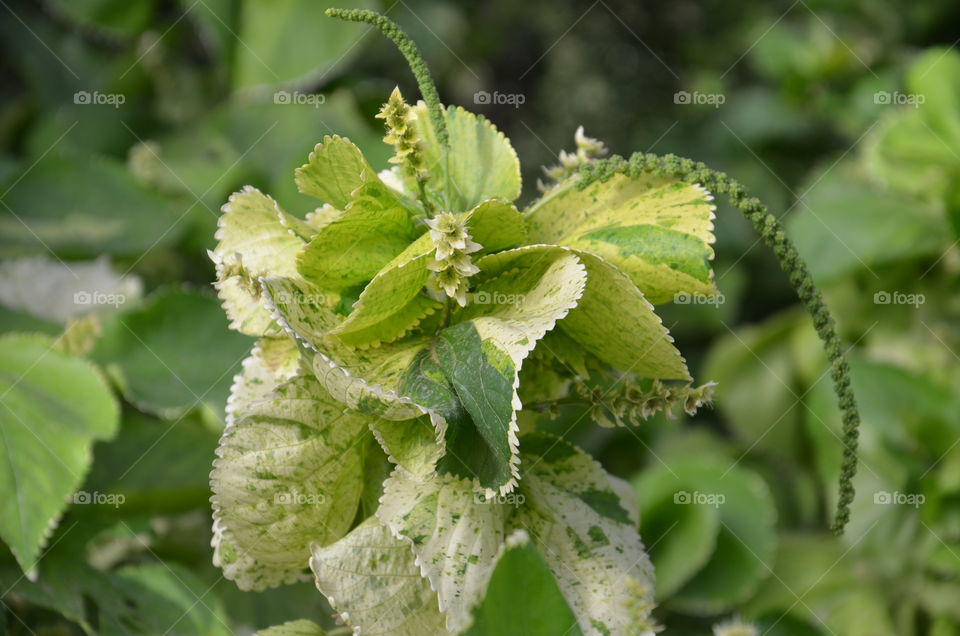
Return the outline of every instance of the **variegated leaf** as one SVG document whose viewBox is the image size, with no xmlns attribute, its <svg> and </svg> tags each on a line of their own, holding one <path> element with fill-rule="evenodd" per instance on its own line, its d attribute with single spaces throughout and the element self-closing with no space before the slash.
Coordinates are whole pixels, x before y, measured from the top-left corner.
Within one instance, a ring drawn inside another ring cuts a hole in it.
<svg viewBox="0 0 960 636">
<path fill-rule="evenodd" d="M 301 619 L 288 622 L 258 631 L 253 636 L 325 636 L 325 632 L 320 626 L 313 622 L 305 619 Z"/>
<path fill-rule="evenodd" d="M 486 199 L 498 198 L 513 202 L 521 193 L 521 178 L 519 160 L 509 141 L 495 126 L 482 116 L 471 113 L 460 107 L 448 107 L 443 111 L 449 135 L 449 146 L 446 148 L 440 144 L 424 103 L 420 102 L 413 108 L 417 116 L 412 125 L 422 145 L 427 169 L 431 177 L 426 186 L 444 211 L 455 213 L 467 211 Z"/>
<path fill-rule="evenodd" d="M 278 338 L 263 338 L 259 340 L 249 355 L 242 363 L 242 371 L 235 376 L 226 408 L 227 426 L 232 425 L 235 412 L 243 413 L 251 404 L 268 396 L 278 386 L 296 375 L 300 365 L 300 354 L 295 342 L 291 338 L 282 337 Z"/>
<path fill-rule="evenodd" d="M 273 322 L 269 313 L 262 305 L 258 277 L 266 275 L 285 276 L 296 276 L 296 255 L 305 242 L 288 229 L 280 220 L 292 218 L 281 210 L 273 199 L 250 186 L 246 187 L 233 194 L 223 208 L 223 213 L 219 220 L 216 236 L 218 244 L 210 254 L 217 268 L 217 281 L 215 285 L 233 329 L 252 336 L 277 335 L 279 330 Z"/>
<path fill-rule="evenodd" d="M 269 396 L 234 410 L 234 424 L 223 434 L 211 478 L 215 519 L 236 558 L 230 560 L 228 552 L 220 548 L 218 556 L 226 576 L 232 576 L 241 589 L 261 589 L 302 579 L 311 541 L 325 545 L 341 537 L 349 528 L 363 491 L 363 460 L 369 420 L 366 416 L 346 411 L 312 376 L 297 376 L 275 388 Z M 239 561 L 245 568 L 232 567 Z"/>
<path fill-rule="evenodd" d="M 587 270 L 587 286 L 577 307 L 570 312 L 560 325 L 562 330 L 591 354 L 622 371 L 649 378 L 691 380 L 684 359 L 674 345 L 673 340 L 652 306 L 629 277 L 602 258 L 585 251 L 576 251 Z M 620 326 L 612 328 L 609 322 L 613 307 Z"/>
<path fill-rule="evenodd" d="M 524 472 L 520 492 L 526 499 L 512 518 L 511 527 L 526 530 L 547 561 L 584 634 L 602 636 L 613 634 L 652 636 L 655 629 L 650 614 L 654 603 L 653 569 L 637 531 L 628 492 L 619 485 L 615 486 L 606 472 L 595 460 L 560 438 L 535 432 L 521 438 L 524 461 Z"/>
<path fill-rule="evenodd" d="M 528 229 L 531 241 L 569 246 L 599 255 L 629 275 L 651 303 L 657 304 L 674 300 L 677 294 L 715 294 L 710 262 L 713 257 L 713 222 L 715 207 L 712 196 L 702 187 L 648 174 L 634 178 L 617 173 L 607 181 L 595 181 L 582 190 L 578 188 L 579 176 L 569 178 L 546 193 L 527 210 Z"/>
<path fill-rule="evenodd" d="M 295 170 L 295 180 L 300 192 L 315 197 L 339 210 L 345 209 L 352 199 L 353 192 L 367 181 L 377 179 L 375 172 L 366 160 L 358 147 L 347 139 L 336 135 L 324 137 L 309 155 L 307 163 Z"/>
<path fill-rule="evenodd" d="M 500 551 L 505 534 L 505 522 L 513 507 L 504 503 L 486 500 L 476 492 L 471 480 L 443 476 L 422 482 L 398 470 L 385 482 L 384 496 L 377 514 L 396 536 L 410 543 L 422 573 L 436 591 L 441 611 L 446 614 L 448 630 L 457 633 L 470 624 L 470 609 L 481 598 Z"/>
<path fill-rule="evenodd" d="M 426 579 L 421 578 L 409 542 L 394 537 L 388 528 L 375 516 L 369 518 L 337 542 L 326 547 L 312 545 L 312 557 L 309 562 L 315 576 L 316 584 L 343 621 L 357 632 L 369 636 L 421 636 L 445 633 L 443 617 L 439 610 L 436 596 Z"/>
</svg>

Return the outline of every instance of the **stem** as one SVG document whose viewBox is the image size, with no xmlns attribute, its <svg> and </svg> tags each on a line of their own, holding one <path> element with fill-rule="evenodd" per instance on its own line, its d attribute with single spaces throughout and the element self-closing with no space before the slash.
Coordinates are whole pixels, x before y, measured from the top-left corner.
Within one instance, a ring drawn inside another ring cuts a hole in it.
<svg viewBox="0 0 960 636">
<path fill-rule="evenodd" d="M 834 389 L 842 412 L 843 456 L 839 479 L 839 494 L 832 529 L 836 534 L 842 534 L 850 516 L 850 505 L 856 495 L 852 482 L 857 470 L 857 452 L 860 417 L 851 387 L 849 368 L 831 315 L 802 258 L 780 223 L 756 197 L 750 197 L 743 186 L 723 173 L 709 169 L 705 164 L 672 155 L 659 156 L 648 153 L 635 153 L 627 160 L 618 156 L 585 164 L 581 168 L 581 179 L 578 187 L 582 189 L 597 180 L 604 181 L 619 173 L 635 177 L 646 172 L 675 178 L 687 183 L 699 184 L 711 192 L 726 194 L 732 205 L 740 210 L 752 224 L 766 245 L 772 249 L 798 296 L 811 317 L 830 364 Z"/>
<path fill-rule="evenodd" d="M 405 57 L 412 72 L 418 83 L 420 91 L 428 109 L 433 126 L 442 145 L 448 146 L 448 133 L 442 106 L 437 89 L 426 63 L 414 41 L 394 22 L 382 14 L 368 10 L 330 8 L 325 12 L 328 16 L 348 21 L 367 23 L 379 29 L 384 36 L 391 40 Z"/>
</svg>

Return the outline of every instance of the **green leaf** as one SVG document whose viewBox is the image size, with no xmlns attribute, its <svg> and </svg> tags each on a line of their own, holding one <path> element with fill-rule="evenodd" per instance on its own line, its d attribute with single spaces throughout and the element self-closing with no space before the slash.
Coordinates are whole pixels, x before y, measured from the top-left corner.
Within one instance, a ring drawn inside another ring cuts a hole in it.
<svg viewBox="0 0 960 636">
<path fill-rule="evenodd" d="M 912 65 L 907 75 L 907 84 L 912 94 L 923 96 L 924 102 L 916 108 L 932 131 L 941 137 L 944 145 L 954 149 L 960 142 L 960 55 L 951 47 L 934 47 L 926 50 Z"/>
<path fill-rule="evenodd" d="M 421 578 L 408 542 L 392 536 L 389 529 L 375 517 L 370 517 L 342 539 L 327 547 L 313 545 L 310 566 L 316 578 L 317 587 L 327 598 L 345 623 L 366 635 L 403 636 L 417 636 L 445 633 L 444 619 L 438 608 L 436 596 L 426 579 Z"/>
<path fill-rule="evenodd" d="M 66 499 L 82 482 L 91 460 L 91 448 L 95 440 L 109 439 L 116 433 L 119 417 L 117 404 L 103 378 L 87 363 L 54 350 L 50 341 L 40 336 L 10 334 L 0 337 L 0 394 L 4 395 L 0 412 L 0 536 L 10 548 L 24 572 L 34 581 L 37 573 L 35 560 L 66 505 Z"/>
<path fill-rule="evenodd" d="M 45 159 L 23 174 L 19 181 L 3 196 L 3 209 L 0 213 L 0 245 L 8 255 L 31 252 L 53 252 L 64 258 L 94 258 L 104 254 L 119 256 L 140 256 L 175 240 L 179 232 L 177 218 L 166 200 L 138 184 L 122 164 L 107 158 L 50 158 Z"/>
<path fill-rule="evenodd" d="M 301 619 L 292 621 L 265 629 L 257 631 L 254 636 L 325 636 L 326 633 L 320 626 L 313 622 L 305 619 Z"/>
<path fill-rule="evenodd" d="M 232 633 L 226 624 L 226 613 L 220 602 L 212 595 L 207 595 L 209 585 L 199 579 L 189 570 L 175 563 L 151 563 L 128 566 L 109 572 L 94 569 L 78 556 L 85 547 L 66 532 L 57 536 L 58 542 L 44 557 L 40 565 L 39 583 L 31 583 L 13 568 L 0 568 L 0 583 L 5 591 L 5 603 L 14 598 L 56 611 L 80 626 L 85 634 L 104 636 L 154 636 L 165 632 L 174 636 L 191 636 L 197 634 L 223 636 Z"/>
<path fill-rule="evenodd" d="M 358 147 L 347 139 L 336 135 L 323 137 L 322 143 L 318 143 L 308 157 L 308 162 L 295 171 L 295 178 L 299 191 L 307 195 L 315 197 L 339 210 L 344 210 L 352 200 L 354 191 L 366 182 L 378 179 L 374 170 L 369 164 Z"/>
<path fill-rule="evenodd" d="M 284 220 L 291 218 L 282 211 L 273 199 L 249 185 L 232 195 L 224 206 L 216 234 L 217 246 L 211 254 L 217 270 L 217 290 L 233 329 L 252 336 L 275 335 L 279 332 L 267 309 L 263 307 L 258 279 L 262 276 L 297 276 L 295 258 L 305 242 L 284 225 Z M 287 225 L 294 223 L 287 220 Z"/>
<path fill-rule="evenodd" d="M 449 137 L 449 147 L 445 148 L 440 144 L 424 103 L 420 102 L 414 108 L 416 117 L 411 124 L 423 147 L 426 167 L 431 176 L 426 186 L 444 211 L 454 213 L 470 210 L 485 199 L 498 198 L 513 202 L 520 194 L 521 182 L 519 160 L 509 141 L 495 126 L 482 116 L 471 113 L 460 107 L 448 107 L 444 111 Z"/>
<path fill-rule="evenodd" d="M 363 488 L 363 463 L 368 417 L 346 411 L 311 376 L 297 376 L 276 388 L 271 395 L 233 411 L 234 423 L 224 432 L 211 475 L 212 501 L 219 532 L 228 543 L 217 546 L 216 558 L 226 577 L 237 582 L 240 589 L 262 589 L 303 579 L 311 542 L 327 545 L 345 534 L 354 518 Z"/>
<path fill-rule="evenodd" d="M 939 255 L 942 250 L 943 237 L 950 232 L 941 208 L 870 183 L 860 176 L 850 163 L 828 167 L 823 174 L 814 178 L 813 185 L 804 190 L 801 207 L 788 219 L 787 228 L 817 282 L 823 284 L 857 271 Z"/>
<path fill-rule="evenodd" d="M 481 262 L 473 302 L 453 315 L 454 325 L 439 334 L 435 347 L 437 362 L 469 416 L 475 432 L 464 423 L 457 427 L 449 426 L 444 470 L 462 476 L 476 477 L 487 491 L 509 492 L 515 485 L 519 460 L 516 443 L 516 412 L 522 407 L 517 392 L 521 364 L 539 341 L 577 304 L 586 284 L 586 271 L 577 257 L 566 249 L 534 247 L 506 251 L 490 257 L 492 263 Z M 505 260 L 510 262 L 511 268 L 499 267 Z"/>
<path fill-rule="evenodd" d="M 339 291 L 365 283 L 407 247 L 421 232 L 414 226 L 411 209 L 398 198 L 398 194 L 389 188 L 374 175 L 364 182 L 339 217 L 325 225 L 297 256 L 298 271 L 307 280 L 326 290 Z"/>
<path fill-rule="evenodd" d="M 711 195 L 698 185 L 690 185 L 667 178 L 645 175 L 632 179 L 624 174 L 617 174 L 606 181 L 596 181 L 582 190 L 578 189 L 579 177 L 571 177 L 547 192 L 527 209 L 528 229 L 531 242 L 564 245 L 591 252 L 605 259 L 630 276 L 649 301 L 656 304 L 672 301 L 677 294 L 714 294 L 715 290 L 710 262 L 713 257 L 713 222 L 715 206 Z"/>
<path fill-rule="evenodd" d="M 492 501 L 486 501 L 477 493 L 471 480 L 443 476 L 424 481 L 416 480 L 398 469 L 385 483 L 384 495 L 377 515 L 396 537 L 404 539 L 412 548 L 421 572 L 436 592 L 441 612 L 445 613 L 447 629 L 457 634 L 469 625 L 471 608 L 481 599 L 487 582 L 494 567 L 505 535 L 505 522 L 511 511 L 510 506 Z"/>
<path fill-rule="evenodd" d="M 424 234 L 382 269 L 367 285 L 350 315 L 334 332 L 345 343 L 355 345 L 375 344 L 396 339 L 414 327 L 427 314 L 439 307 L 439 303 L 419 295 L 430 274 L 428 267 L 436 248 L 429 234 Z M 481 254 L 498 251 L 524 243 L 525 238 L 524 220 L 512 204 L 491 200 L 480 204 L 463 217 L 473 240 L 482 246 Z"/>
<path fill-rule="evenodd" d="M 531 544 L 526 532 L 519 530 L 506 539 L 506 548 L 497 562 L 482 602 L 473 609 L 473 624 L 464 632 L 464 636 L 553 636 L 560 634 L 571 636 L 583 636 L 575 617 L 560 591 L 546 562 Z"/>
<path fill-rule="evenodd" d="M 525 498 L 524 505 L 518 507 L 511 523 L 512 527 L 526 530 L 545 559 L 568 603 L 578 618 L 580 629 L 588 635 L 633 634 L 652 635 L 654 627 L 650 613 L 653 607 L 654 571 L 635 526 L 632 502 L 622 497 L 622 491 L 596 461 L 572 445 L 551 435 L 536 433 L 521 438 L 525 468 L 519 491 Z"/>
<path fill-rule="evenodd" d="M 249 338 L 226 329 L 226 321 L 215 299 L 205 294 L 185 290 L 165 289 L 147 299 L 142 307 L 129 312 L 112 316 L 104 322 L 102 337 L 97 342 L 91 357 L 105 366 L 128 400 L 139 408 L 163 417 L 176 417 L 201 404 L 208 404 L 219 411 L 226 401 L 232 376 L 249 346 Z"/>
<path fill-rule="evenodd" d="M 670 495 L 675 508 L 674 519 L 679 523 L 687 506 L 713 506 L 720 518 L 714 549 L 709 559 L 670 599 L 670 605 L 683 612 L 701 615 L 720 613 L 749 598 L 770 574 L 776 541 L 775 529 L 776 512 L 771 495 L 764 482 L 752 472 L 711 459 L 698 458 L 673 460 L 669 464 L 648 470 L 633 482 L 641 508 L 641 534 L 647 537 L 647 506 L 657 507 L 666 493 Z M 663 509 L 650 519 L 655 526 L 662 526 L 665 522 Z M 661 548 L 659 544 L 651 550 L 655 553 Z M 664 550 L 669 550 L 673 547 L 668 543 Z"/>
<path fill-rule="evenodd" d="M 141 513 L 156 514 L 162 512 L 173 513 L 208 507 L 210 462 L 216 448 L 219 434 L 201 421 L 199 414 L 170 423 L 153 419 L 135 412 L 125 413 L 119 433 L 115 439 L 107 443 L 99 443 L 94 449 L 94 461 L 89 475 L 83 486 L 83 491 L 123 496 L 119 509 L 126 517 Z M 99 513 L 97 504 L 73 509 L 76 514 Z"/>
<path fill-rule="evenodd" d="M 323 14 L 328 5 L 307 0 L 244 0 L 240 3 L 239 30 L 235 35 L 239 44 L 234 47 L 234 68 L 232 86 L 237 90 L 280 85 L 291 86 L 303 86 L 316 85 L 336 73 L 347 58 L 363 50 L 357 45 L 364 33 L 359 25 L 344 24 L 330 19 Z M 343 8 L 372 8 L 371 3 L 364 0 L 344 0 L 336 5 Z"/>
<path fill-rule="evenodd" d="M 60 0 L 54 0 L 50 6 L 51 10 L 79 26 L 90 30 L 105 38 L 130 38 L 139 34 L 149 26 L 155 9 L 155 0 L 148 0 L 143 2 L 131 3 L 115 0 L 86 0 L 67 2 Z"/>
<path fill-rule="evenodd" d="M 123 306 L 134 305 L 140 298 L 142 291 L 142 281 L 135 275 L 121 276 L 115 272 L 106 258 L 100 258 L 94 261 L 65 263 L 40 256 L 34 256 L 0 262 L 0 304 L 16 310 L 25 312 L 37 317 L 63 324 L 73 317 L 95 312 L 104 313 L 114 312 Z"/>
<path fill-rule="evenodd" d="M 642 513 L 642 536 L 651 547 L 650 555 L 656 574 L 656 596 L 658 600 L 669 599 L 685 583 L 692 579 L 709 560 L 714 553 L 720 526 L 720 514 L 717 507 L 706 505 L 676 505 L 675 498 L 679 490 L 675 484 L 665 479 L 658 480 L 641 478 L 637 486 Z"/>
</svg>

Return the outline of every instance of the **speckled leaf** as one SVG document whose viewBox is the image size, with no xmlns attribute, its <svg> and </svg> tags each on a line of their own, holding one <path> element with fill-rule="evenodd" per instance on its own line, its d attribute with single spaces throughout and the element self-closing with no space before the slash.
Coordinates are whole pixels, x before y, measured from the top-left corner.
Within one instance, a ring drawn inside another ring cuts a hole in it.
<svg viewBox="0 0 960 636">
<path fill-rule="evenodd" d="M 347 139 L 336 135 L 324 137 L 309 155 L 307 163 L 295 170 L 295 180 L 300 192 L 315 197 L 339 210 L 345 209 L 352 199 L 352 193 L 366 181 L 376 178 L 376 173 L 366 160 L 358 147 Z"/>
<path fill-rule="evenodd" d="M 513 517 L 512 526 L 527 531 L 547 561 L 566 599 L 577 616 L 582 631 L 590 636 L 615 634 L 652 636 L 653 569 L 632 519 L 630 504 L 621 497 L 621 488 L 613 486 L 608 475 L 597 462 L 575 447 L 551 435 L 536 433 L 523 436 L 521 442 L 525 468 L 520 490 L 526 500 Z"/>
<path fill-rule="evenodd" d="M 439 425 L 434 424 L 428 414 L 412 419 L 397 421 L 381 419 L 371 422 L 371 430 L 392 463 L 400 466 L 415 476 L 426 477 L 436 469 L 437 462 L 444 454 L 444 435 L 448 421 L 435 420 Z"/>
<path fill-rule="evenodd" d="M 315 576 L 316 584 L 345 623 L 366 636 L 419 636 L 445 633 L 443 617 L 439 610 L 436 596 L 426 579 L 421 578 L 408 542 L 394 537 L 388 528 L 375 517 L 370 517 L 347 535 L 328 547 L 312 546 L 312 557 L 309 562 Z"/>
<path fill-rule="evenodd" d="M 345 343 L 354 345 L 375 344 L 396 339 L 412 328 L 429 312 L 440 306 L 437 302 L 420 295 L 430 273 L 427 267 L 436 248 L 429 234 L 424 234 L 381 270 L 365 288 L 352 312 L 335 332 Z M 524 219 L 512 204 L 490 199 L 462 216 L 470 232 L 472 239 L 482 246 L 480 254 L 498 251 L 523 243 L 525 239 Z"/>
<path fill-rule="evenodd" d="M 440 333 L 435 346 L 436 360 L 472 421 L 476 432 L 452 426 L 448 428 L 447 449 L 444 468 L 460 476 L 476 477 L 485 489 L 505 493 L 513 489 L 517 478 L 516 411 L 522 407 L 517 392 L 521 364 L 540 339 L 577 304 L 586 284 L 586 270 L 572 252 L 556 248 L 546 251 L 536 248 L 520 248 L 488 257 L 494 265 L 509 259 L 512 267 L 486 270 L 483 259 L 473 302 L 453 315 L 454 325 Z"/>
<path fill-rule="evenodd" d="M 480 600 L 494 566 L 505 535 L 505 521 L 514 507 L 505 503 L 488 502 L 476 493 L 472 481 L 447 476 L 421 482 L 398 469 L 385 483 L 385 491 L 377 515 L 397 537 L 405 539 L 412 547 L 422 573 L 436 591 L 441 611 L 447 614 L 447 629 L 457 633 L 469 625 L 471 607 Z"/>
<path fill-rule="evenodd" d="M 449 136 L 449 149 L 445 150 L 438 140 L 425 105 L 421 101 L 414 109 L 417 115 L 413 126 L 423 145 L 426 165 L 431 177 L 427 187 L 446 212 L 465 212 L 487 198 L 500 198 L 511 202 L 521 194 L 521 182 L 519 160 L 508 139 L 483 117 L 469 112 L 460 107 L 451 107 L 444 109 Z"/>
<path fill-rule="evenodd" d="M 223 207 L 223 213 L 219 220 L 216 236 L 219 245 L 210 253 L 217 270 L 217 281 L 215 285 L 233 329 L 252 336 L 259 336 L 279 333 L 268 312 L 262 305 L 258 277 L 266 275 L 283 276 L 296 276 L 295 256 L 304 244 L 303 240 L 289 230 L 280 220 L 289 216 L 282 212 L 275 201 L 255 188 L 248 186 L 233 195 Z"/>
<path fill-rule="evenodd" d="M 326 545 L 344 535 L 355 515 L 363 487 L 363 441 L 368 434 L 368 417 L 346 411 L 311 376 L 297 376 L 277 388 L 265 398 L 234 411 L 234 422 L 222 437 L 211 477 L 215 518 L 235 551 L 218 550 L 218 559 L 226 577 L 235 580 L 240 589 L 261 589 L 302 579 L 311 541 Z M 237 554 L 247 558 L 237 562 Z M 237 568 L 237 563 L 253 567 Z"/>
<path fill-rule="evenodd" d="M 301 619 L 288 622 L 257 631 L 254 636 L 325 636 L 326 632 L 318 625 L 310 620 Z"/>
<path fill-rule="evenodd" d="M 714 211 L 713 197 L 701 187 L 651 175 L 632 178 L 618 173 L 606 182 L 596 181 L 582 190 L 577 189 L 578 177 L 572 177 L 549 191 L 527 210 L 528 230 L 532 242 L 564 245 L 593 252 L 627 273 L 653 304 L 673 301 L 677 293 L 715 294 L 711 267 Z"/>
<path fill-rule="evenodd" d="M 295 275 L 291 277 L 266 277 L 260 279 L 259 284 L 267 307 L 273 319 L 288 333 L 316 347 L 324 342 L 326 335 L 339 324 L 341 318 L 337 316 L 331 307 L 332 296 L 307 281 Z"/>
<path fill-rule="evenodd" d="M 295 342 L 289 338 L 264 338 L 258 341 L 248 357 L 243 361 L 241 372 L 235 376 L 226 407 L 227 427 L 233 424 L 235 412 L 244 413 L 251 404 L 270 395 L 277 387 L 297 374 L 300 364 L 300 354 Z"/>
<path fill-rule="evenodd" d="M 586 351 L 622 371 L 632 373 L 642 377 L 683 380 L 691 379 L 683 357 L 673 344 L 673 340 L 650 304 L 629 277 L 603 259 L 588 252 L 578 251 L 578 256 L 587 269 L 587 286 L 576 308 L 571 311 L 560 325 L 564 332 L 580 344 Z M 619 327 L 610 328 L 611 308 L 616 308 L 616 317 Z"/>
<path fill-rule="evenodd" d="M 400 199 L 400 195 L 383 184 L 375 174 L 371 176 L 357 190 L 342 214 L 324 226 L 297 256 L 297 268 L 301 275 L 324 290 L 339 291 L 365 283 L 416 239 L 419 233 L 412 220 L 413 209 Z"/>
</svg>

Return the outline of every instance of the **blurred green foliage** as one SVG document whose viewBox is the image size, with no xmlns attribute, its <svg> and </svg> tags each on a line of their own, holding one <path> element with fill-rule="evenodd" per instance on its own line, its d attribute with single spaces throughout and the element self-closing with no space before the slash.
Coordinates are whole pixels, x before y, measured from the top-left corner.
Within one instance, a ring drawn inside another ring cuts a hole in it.
<svg viewBox="0 0 960 636">
<path fill-rule="evenodd" d="M 786 222 L 849 343 L 854 386 L 863 416 L 858 496 L 849 532 L 839 539 L 825 533 L 840 461 L 840 420 L 816 337 L 772 259 L 734 209 L 719 206 L 715 271 L 724 304 L 661 308 L 697 379 L 719 381 L 716 408 L 689 421 L 652 420 L 637 428 L 599 429 L 579 406 L 565 407 L 541 427 L 566 435 L 634 485 L 641 511 L 641 531 L 658 571 L 658 617 L 671 634 L 704 634 L 721 617 L 737 614 L 767 635 L 960 635 L 960 251 L 960 55 L 956 49 L 957 3 L 853 0 L 761 3 L 681 2 L 446 2 L 419 0 L 381 6 L 372 0 L 338 5 L 384 9 L 421 44 L 445 100 L 488 116 L 509 136 L 526 166 L 552 165 L 580 123 L 621 155 L 637 150 L 687 155 L 736 176 Z M 0 331 L 47 333 L 0 337 L 0 377 L 30 367 L 30 382 L 15 388 L 0 380 L 5 402 L 73 373 L 71 404 L 68 433 L 3 418 L 4 444 L 39 493 L 28 523 L 13 524 L 11 494 L 3 491 L 0 568 L 0 628 L 12 634 L 143 634 L 248 632 L 302 617 L 331 628 L 330 610 L 309 583 L 258 594 L 240 592 L 211 565 L 207 478 L 229 384 L 250 343 L 229 331 L 209 287 L 217 212 L 229 193 L 248 183 L 273 193 L 289 212 L 303 214 L 313 207 L 292 182 L 293 171 L 325 133 L 349 136 L 378 169 L 390 154 L 371 118 L 395 84 L 410 96 L 416 89 L 401 58 L 366 27 L 328 20 L 315 0 L 139 1 L 4 2 L 0 24 L 0 248 Z M 520 546 L 497 574 L 490 598 L 510 599 L 513 567 L 532 583 L 540 573 Z M 63 273 L 103 255 L 114 274 L 64 279 Z M 118 410 L 119 425 L 94 430 L 81 415 Z M 504 602 L 481 606 L 479 628 L 496 629 Z M 722 104 L 678 103 L 678 92 L 723 96 Z M 55 312 L 44 299 L 75 295 L 71 315 Z M 479 92 L 524 97 L 485 103 Z M 523 174 L 528 201 L 539 173 Z M 556 602 L 555 591 L 544 585 L 543 603 Z"/>
</svg>

